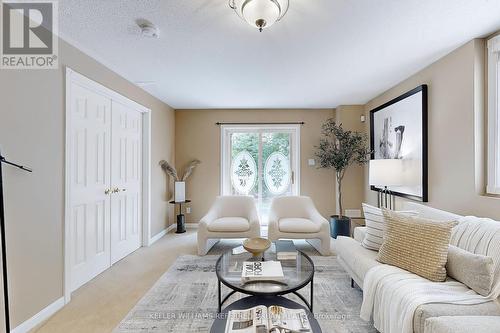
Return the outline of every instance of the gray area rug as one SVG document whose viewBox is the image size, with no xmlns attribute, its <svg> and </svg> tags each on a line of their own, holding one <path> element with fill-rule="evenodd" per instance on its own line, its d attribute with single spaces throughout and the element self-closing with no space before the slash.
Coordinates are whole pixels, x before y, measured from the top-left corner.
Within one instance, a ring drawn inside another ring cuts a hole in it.
<svg viewBox="0 0 500 333">
<path fill-rule="evenodd" d="M 201 332 L 209 332 L 212 322 L 217 310 L 217 280 L 214 268 L 218 255 L 210 255 L 203 257 L 186 255 L 179 257 L 176 261 L 129 313 L 114 331 L 114 333 L 147 332 L 173 332 L 178 333 Z M 358 318 L 362 300 L 362 292 L 357 288 L 350 288 L 350 278 L 338 263 L 335 257 L 312 256 L 316 270 L 314 281 L 314 311 L 316 315 L 324 333 L 371 332 L 376 332 L 371 323 L 367 323 Z M 300 291 L 304 296 L 309 297 L 309 288 L 307 287 Z M 228 302 L 232 301 L 245 296 L 237 293 Z M 302 304 L 295 295 L 286 296 Z M 225 286 L 223 293 L 230 291 Z"/>
</svg>

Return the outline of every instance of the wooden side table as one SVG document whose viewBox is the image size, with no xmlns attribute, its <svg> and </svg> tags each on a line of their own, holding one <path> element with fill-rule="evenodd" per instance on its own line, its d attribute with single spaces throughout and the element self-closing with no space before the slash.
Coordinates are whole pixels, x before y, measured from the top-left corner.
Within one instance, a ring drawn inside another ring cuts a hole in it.
<svg viewBox="0 0 500 333">
<path fill-rule="evenodd" d="M 190 200 L 186 200 L 181 202 L 171 201 L 169 202 L 170 204 L 179 205 L 179 213 L 177 216 L 177 228 L 176 233 L 184 233 L 186 232 L 185 223 L 185 215 L 183 214 L 182 207 L 183 204 L 189 203 L 192 201 Z"/>
</svg>

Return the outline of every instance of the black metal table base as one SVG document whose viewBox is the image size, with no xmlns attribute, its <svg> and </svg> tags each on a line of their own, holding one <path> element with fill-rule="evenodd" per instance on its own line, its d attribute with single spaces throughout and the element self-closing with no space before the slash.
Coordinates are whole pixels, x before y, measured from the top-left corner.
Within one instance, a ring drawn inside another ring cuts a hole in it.
<svg viewBox="0 0 500 333">
<path fill-rule="evenodd" d="M 175 233 L 179 234 L 184 233 L 186 232 L 185 221 L 185 216 L 183 213 L 182 204 L 186 204 L 191 202 L 191 200 L 186 200 L 181 202 L 171 201 L 169 202 L 170 204 L 179 205 L 179 213 L 177 216 L 177 226 L 176 231 Z M 174 212 L 175 210 L 175 205 L 174 207 Z"/>
<path fill-rule="evenodd" d="M 184 233 L 186 232 L 185 223 L 185 216 L 184 214 L 180 214 L 178 215 L 177 216 L 177 226 L 176 233 Z"/>
<path fill-rule="evenodd" d="M 307 307 L 312 314 L 313 310 L 313 297 L 314 293 L 313 280 L 315 279 L 311 279 L 310 284 L 310 301 L 308 302 L 306 298 L 297 291 L 293 291 L 292 293 L 299 297 L 302 301 Z M 218 313 L 222 313 L 222 305 L 233 295 L 238 291 L 234 290 L 230 291 L 222 300 L 222 284 L 220 280 L 218 280 Z M 273 295 L 276 296 L 283 296 L 287 294 L 279 294 L 277 295 Z"/>
</svg>

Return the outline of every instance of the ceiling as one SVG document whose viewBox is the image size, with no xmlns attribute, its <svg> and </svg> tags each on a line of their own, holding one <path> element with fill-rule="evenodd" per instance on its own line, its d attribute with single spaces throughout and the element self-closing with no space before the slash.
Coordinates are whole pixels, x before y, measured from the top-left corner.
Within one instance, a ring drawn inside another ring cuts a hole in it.
<svg viewBox="0 0 500 333">
<path fill-rule="evenodd" d="M 63 37 L 132 82 L 153 81 L 154 85 L 148 85 L 143 88 L 176 109 L 199 108 L 330 108 L 345 104 L 363 104 L 471 39 L 485 36 L 500 29 L 500 0 L 290 0 L 290 8 L 283 20 L 261 33 L 243 21 L 229 8 L 226 0 L 60 0 L 60 30 Z M 155 24 L 161 31 L 160 39 L 142 38 L 136 23 L 137 19 L 146 19 Z"/>
</svg>

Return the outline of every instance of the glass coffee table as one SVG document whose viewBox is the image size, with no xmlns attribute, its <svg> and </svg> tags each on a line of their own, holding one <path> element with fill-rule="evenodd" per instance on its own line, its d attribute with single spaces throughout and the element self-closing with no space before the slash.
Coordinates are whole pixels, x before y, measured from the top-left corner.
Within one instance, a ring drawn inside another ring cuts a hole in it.
<svg viewBox="0 0 500 333">
<path fill-rule="evenodd" d="M 253 258 L 252 254 L 246 252 L 241 254 L 235 254 L 230 250 L 222 255 L 218 260 L 216 264 L 216 272 L 218 280 L 218 312 L 220 313 L 223 305 L 234 293 L 238 292 L 249 295 L 256 296 L 278 296 L 292 293 L 300 298 L 311 312 L 313 311 L 313 289 L 314 265 L 309 256 L 299 250 L 296 259 L 290 260 L 282 260 L 281 262 L 285 278 L 283 282 L 277 282 L 263 281 L 247 283 L 243 283 L 241 278 L 242 274 L 242 266 L 244 261 L 248 261 L 263 260 Z M 264 261 L 277 261 L 274 243 L 269 250 L 264 253 L 263 257 Z M 310 302 L 297 291 L 308 285 L 310 283 Z M 222 299 L 222 285 L 226 286 L 232 290 Z"/>
</svg>

